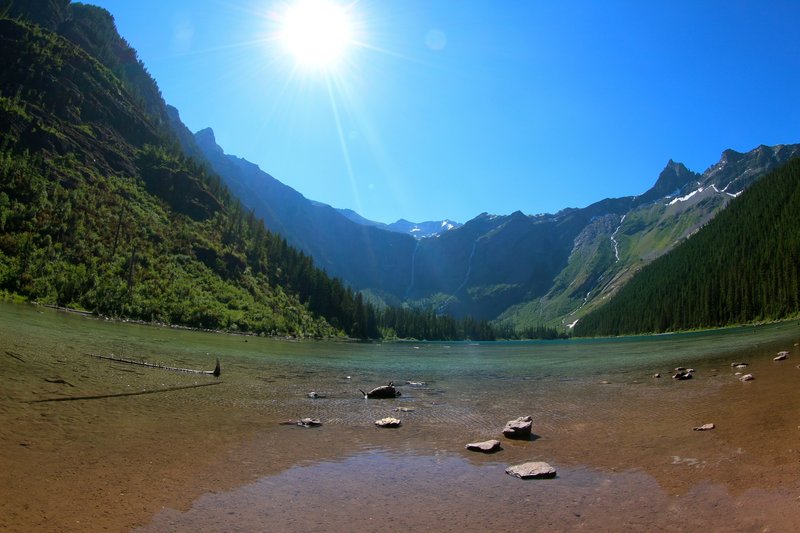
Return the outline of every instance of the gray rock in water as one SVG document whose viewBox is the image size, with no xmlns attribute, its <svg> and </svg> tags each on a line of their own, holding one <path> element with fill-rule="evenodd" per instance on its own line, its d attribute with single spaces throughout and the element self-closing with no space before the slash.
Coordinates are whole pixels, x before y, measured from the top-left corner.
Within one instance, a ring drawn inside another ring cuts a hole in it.
<svg viewBox="0 0 800 533">
<path fill-rule="evenodd" d="M 750 381 L 755 379 L 753 375 L 751 374 L 745 374 L 738 379 L 743 382 Z"/>
<path fill-rule="evenodd" d="M 466 444 L 466 449 L 473 451 L 479 451 L 485 453 L 492 453 L 498 451 L 502 449 L 500 441 L 495 439 L 491 439 L 486 441 Z"/>
<path fill-rule="evenodd" d="M 401 420 L 391 417 L 387 417 L 382 419 L 375 421 L 375 425 L 385 428 L 395 428 L 400 427 L 402 423 Z"/>
<path fill-rule="evenodd" d="M 508 467 L 505 471 L 508 474 L 523 479 L 544 479 L 556 477 L 557 471 L 552 466 L 545 462 L 530 462 L 522 464 Z"/>
<path fill-rule="evenodd" d="M 734 362 L 730 365 L 731 367 L 742 368 L 748 366 L 748 363 L 742 362 Z"/>
<path fill-rule="evenodd" d="M 692 374 L 686 371 L 680 371 L 671 377 L 674 379 L 679 380 L 685 380 L 692 379 Z"/>
<path fill-rule="evenodd" d="M 392 381 L 388 385 L 384 386 L 380 386 L 373 389 L 368 392 L 361 391 L 365 399 L 382 399 L 395 398 L 401 395 L 400 391 L 397 391 Z"/>
<path fill-rule="evenodd" d="M 301 418 L 297 423 L 297 425 L 305 427 L 315 427 L 323 425 L 319 419 L 311 418 Z"/>
<path fill-rule="evenodd" d="M 788 357 L 789 353 L 788 351 L 780 351 L 782 352 L 778 352 L 777 356 L 772 360 L 776 361 L 779 361 L 784 360 Z"/>
<path fill-rule="evenodd" d="M 532 416 L 526 416 L 524 417 L 520 417 L 514 420 L 507 422 L 503 430 L 504 437 L 521 439 L 530 437 L 532 428 Z"/>
<path fill-rule="evenodd" d="M 696 427 L 693 428 L 694 431 L 706 431 L 715 429 L 715 425 L 712 423 L 709 423 Z"/>
<path fill-rule="evenodd" d="M 326 396 L 316 393 L 318 392 L 312 391 L 307 394 L 308 398 L 314 399 L 318 399 L 325 398 Z"/>
</svg>

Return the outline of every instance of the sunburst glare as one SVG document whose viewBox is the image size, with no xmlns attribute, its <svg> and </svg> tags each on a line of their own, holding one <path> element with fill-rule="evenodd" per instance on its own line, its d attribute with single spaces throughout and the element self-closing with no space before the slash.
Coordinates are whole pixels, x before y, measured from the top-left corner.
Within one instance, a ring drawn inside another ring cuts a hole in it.
<svg viewBox="0 0 800 533">
<path fill-rule="evenodd" d="M 280 26 L 277 36 L 289 52 L 301 66 L 327 69 L 335 68 L 353 42 L 352 26 L 347 7 L 330 0 L 300 0 L 286 8 L 280 19 Z"/>
</svg>

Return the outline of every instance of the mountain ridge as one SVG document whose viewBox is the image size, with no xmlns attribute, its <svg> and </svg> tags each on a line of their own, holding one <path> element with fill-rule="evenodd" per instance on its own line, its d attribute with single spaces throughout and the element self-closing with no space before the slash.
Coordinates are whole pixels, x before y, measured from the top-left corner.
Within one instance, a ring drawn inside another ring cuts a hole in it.
<svg viewBox="0 0 800 533">
<path fill-rule="evenodd" d="M 248 192 L 250 199 L 260 198 L 260 205 L 250 204 L 262 216 L 271 212 L 275 218 L 272 226 L 324 265 L 326 270 L 342 277 L 358 290 L 366 291 L 383 304 L 402 304 L 443 313 L 497 320 L 506 328 L 574 324 L 575 317 L 595 307 L 598 299 L 608 298 L 642 265 L 666 253 L 712 218 L 714 214 L 763 173 L 800 152 L 797 145 L 760 146 L 746 153 L 724 150 L 719 161 L 700 174 L 670 159 L 649 188 L 641 194 L 617 198 L 606 198 L 582 208 L 567 207 L 553 214 L 528 215 L 518 211 L 505 216 L 483 213 L 455 228 L 424 238 L 387 245 L 387 226 L 370 221 L 352 211 L 341 210 L 307 199 L 284 184 L 304 206 L 300 212 L 311 213 L 308 209 L 332 210 L 357 226 L 324 222 L 323 234 L 298 233 L 297 213 L 287 219 L 285 196 Z M 354 241 L 346 235 L 370 230 L 370 240 L 362 240 L 346 254 L 335 253 L 340 242 Z M 206 157 L 220 157 L 225 152 L 215 144 L 205 148 Z M 225 180 L 232 176 L 217 164 L 215 168 Z M 280 182 L 259 169 L 261 180 Z M 254 187 L 265 187 L 252 175 L 248 183 Z M 369 263 L 365 271 L 357 272 L 352 265 Z M 226 154 L 227 161 L 245 161 Z M 363 249 L 375 252 L 365 259 Z M 319 222 L 318 214 L 306 216 Z"/>
</svg>

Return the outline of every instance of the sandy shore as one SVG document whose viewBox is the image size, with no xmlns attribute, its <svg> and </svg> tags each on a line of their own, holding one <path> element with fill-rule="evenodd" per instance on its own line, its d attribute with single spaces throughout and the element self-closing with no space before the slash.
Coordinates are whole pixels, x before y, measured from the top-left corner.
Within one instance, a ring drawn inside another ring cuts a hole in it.
<svg viewBox="0 0 800 533">
<path fill-rule="evenodd" d="M 363 424 L 354 423 L 334 406 L 323 414 L 323 428 L 310 429 L 282 426 L 278 422 L 298 416 L 297 406 L 272 404 L 266 392 L 262 402 L 237 404 L 245 372 L 230 371 L 220 386 L 100 400 L 30 403 L 37 400 L 112 390 L 128 390 L 132 378 L 143 388 L 164 388 L 216 379 L 109 365 L 79 354 L 44 349 L 31 339 L 5 337 L 0 352 L 6 371 L 0 397 L 0 529 L 9 531 L 164 530 L 372 530 L 411 528 L 433 531 L 530 529 L 585 530 L 638 530 L 791 531 L 800 521 L 800 443 L 799 348 L 791 345 L 789 360 L 773 363 L 774 345 L 753 351 L 748 369 L 757 379 L 743 384 L 719 361 L 697 366 L 696 379 L 683 383 L 642 373 L 576 385 L 567 383 L 555 398 L 505 400 L 501 392 L 477 405 L 474 422 L 451 425 L 430 422 L 421 409 L 438 403 L 421 404 L 420 412 L 403 413 L 404 427 L 392 431 L 372 427 L 369 410 Z M 497 436 L 507 418 L 532 413 L 536 438 L 522 442 L 503 440 L 504 451 L 487 456 L 463 450 L 466 442 Z M 542 459 L 559 468 L 557 480 L 520 481 L 502 473 L 507 465 Z M 698 433 L 691 429 L 711 421 L 716 429 Z"/>
</svg>

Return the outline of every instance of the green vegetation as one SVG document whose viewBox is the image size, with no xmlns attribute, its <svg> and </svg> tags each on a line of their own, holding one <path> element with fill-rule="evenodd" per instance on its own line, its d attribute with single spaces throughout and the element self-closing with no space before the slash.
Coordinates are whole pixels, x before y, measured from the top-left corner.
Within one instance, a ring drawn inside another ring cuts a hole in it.
<svg viewBox="0 0 800 533">
<path fill-rule="evenodd" d="M 797 223 L 797 214 L 800 210 L 800 159 L 795 159 L 759 180 L 696 234 L 669 253 L 644 268 L 607 303 L 582 319 L 575 328 L 575 335 L 618 335 L 682 330 L 723 326 L 792 317 L 800 310 L 800 227 Z"/>
<path fill-rule="evenodd" d="M 0 17 L 0 56 L 11 59 L 0 72 L 0 202 L 0 295 L 91 311 L 99 314 L 197 327 L 278 335 L 317 336 L 345 335 L 357 338 L 378 338 L 383 335 L 429 339 L 493 339 L 495 335 L 489 324 L 410 309 L 378 309 L 338 280 L 330 278 L 304 254 L 288 246 L 285 239 L 266 230 L 262 221 L 244 208 L 205 164 L 185 155 L 173 133 L 167 127 L 166 110 L 156 85 L 127 43 L 118 36 L 111 16 L 103 9 L 66 2 L 4 2 L 0 13 L 40 24 Z"/>
</svg>

